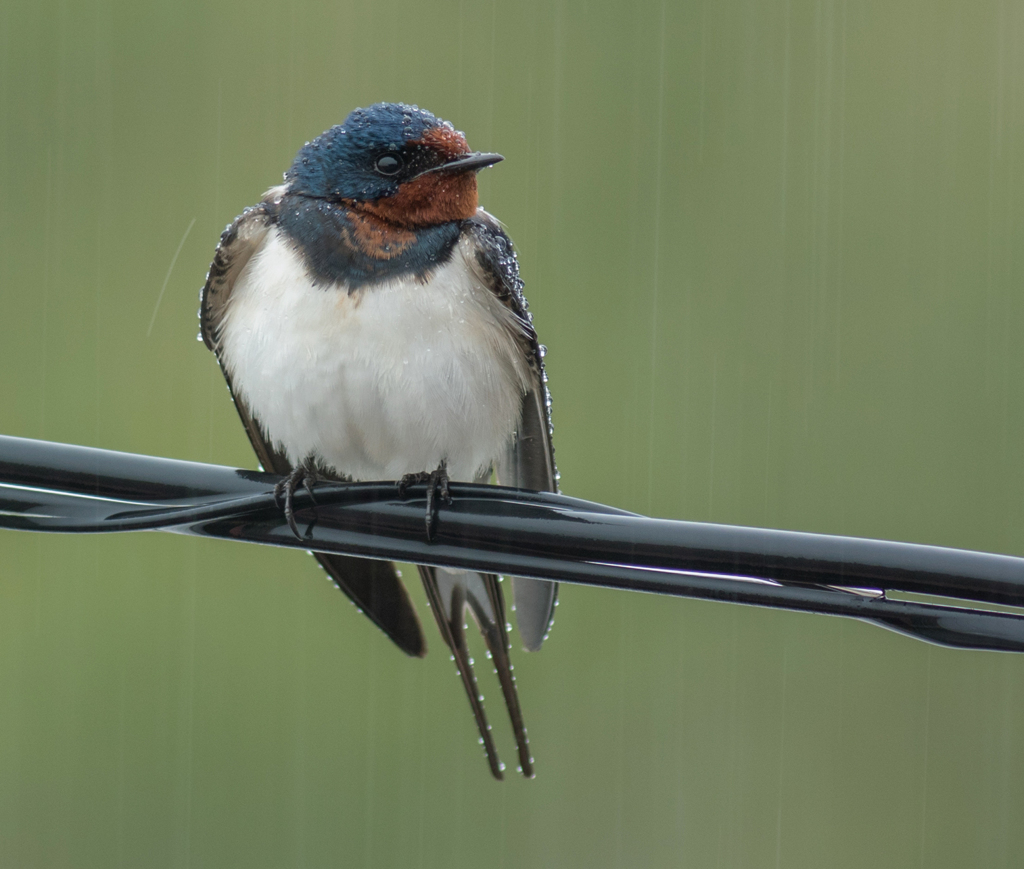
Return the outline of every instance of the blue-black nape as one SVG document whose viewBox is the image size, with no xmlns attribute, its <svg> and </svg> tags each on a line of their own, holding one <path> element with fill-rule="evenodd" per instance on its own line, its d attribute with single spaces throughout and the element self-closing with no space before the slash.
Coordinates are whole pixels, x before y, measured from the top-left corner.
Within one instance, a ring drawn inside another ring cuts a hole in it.
<svg viewBox="0 0 1024 869">
<path fill-rule="evenodd" d="M 426 110 L 400 103 L 378 103 L 368 107 L 353 110 L 342 124 L 331 128 L 300 149 L 285 177 L 290 192 L 320 198 L 368 201 L 397 193 L 401 177 L 388 177 L 375 170 L 375 162 L 382 153 L 401 150 L 411 143 L 421 140 L 427 131 L 445 123 Z"/>
</svg>

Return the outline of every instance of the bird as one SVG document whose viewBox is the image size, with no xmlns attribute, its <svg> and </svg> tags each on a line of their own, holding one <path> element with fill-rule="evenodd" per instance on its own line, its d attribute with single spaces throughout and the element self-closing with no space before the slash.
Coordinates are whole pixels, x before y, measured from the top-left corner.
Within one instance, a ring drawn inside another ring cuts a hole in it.
<svg viewBox="0 0 1024 869">
<path fill-rule="evenodd" d="M 301 538 L 292 510 L 294 492 L 324 481 L 395 481 L 402 496 L 410 485 L 427 482 L 426 530 L 429 538 L 451 481 L 500 484 L 538 491 L 558 492 L 544 355 L 523 290 L 515 249 L 502 224 L 478 204 L 477 173 L 503 160 L 500 154 L 470 151 L 465 135 L 448 122 L 414 105 L 383 102 L 358 109 L 300 149 L 280 185 L 271 187 L 257 204 L 247 208 L 223 231 L 201 293 L 200 336 L 215 356 L 262 469 L 283 477 L 276 489 L 292 531 Z M 522 775 L 533 778 L 533 763 L 511 665 L 509 632 L 500 576 L 473 571 L 417 566 L 429 605 L 467 694 L 492 775 L 500 781 L 505 768 L 496 751 L 466 643 L 466 610 L 478 625 L 496 671 L 512 725 Z M 393 563 L 338 554 L 312 553 L 336 585 L 407 655 L 423 657 L 427 645 L 414 607 Z M 511 577 L 517 625 L 525 650 L 539 649 L 550 628 L 557 595 L 557 582 Z"/>
</svg>

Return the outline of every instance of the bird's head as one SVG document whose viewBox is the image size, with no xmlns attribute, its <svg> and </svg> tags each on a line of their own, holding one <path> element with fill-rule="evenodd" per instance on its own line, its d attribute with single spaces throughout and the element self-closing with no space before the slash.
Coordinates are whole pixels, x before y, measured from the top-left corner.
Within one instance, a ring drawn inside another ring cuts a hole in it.
<svg viewBox="0 0 1024 869">
<path fill-rule="evenodd" d="M 381 103 L 352 111 L 342 125 L 335 126 L 301 148 L 285 177 L 289 193 L 341 203 L 404 227 L 424 227 L 472 217 L 478 208 L 476 172 L 503 159 L 499 154 L 471 152 L 464 136 L 449 123 L 418 107 L 392 103 Z"/>
</svg>

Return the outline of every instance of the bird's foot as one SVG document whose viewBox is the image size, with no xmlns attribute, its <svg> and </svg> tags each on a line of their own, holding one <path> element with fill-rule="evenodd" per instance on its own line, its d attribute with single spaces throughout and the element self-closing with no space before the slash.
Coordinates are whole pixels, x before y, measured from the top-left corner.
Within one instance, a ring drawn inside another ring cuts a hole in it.
<svg viewBox="0 0 1024 869">
<path fill-rule="evenodd" d="M 433 539 L 438 513 L 438 498 L 450 506 L 452 499 L 449 488 L 449 479 L 446 462 L 442 461 L 438 468 L 431 472 L 419 472 L 404 475 L 398 484 L 399 497 L 405 498 L 407 490 L 410 486 L 422 483 L 427 483 L 426 500 L 426 530 L 428 542 Z"/>
<path fill-rule="evenodd" d="M 301 540 L 306 539 L 300 533 L 295 520 L 293 504 L 295 492 L 300 488 L 304 488 L 315 506 L 316 502 L 313 492 L 313 486 L 322 479 L 317 472 L 312 462 L 305 462 L 292 470 L 289 475 L 276 484 L 274 491 L 275 499 L 282 508 L 289 526 L 296 538 Z M 306 529 L 306 537 L 310 536 L 315 519 Z"/>
</svg>

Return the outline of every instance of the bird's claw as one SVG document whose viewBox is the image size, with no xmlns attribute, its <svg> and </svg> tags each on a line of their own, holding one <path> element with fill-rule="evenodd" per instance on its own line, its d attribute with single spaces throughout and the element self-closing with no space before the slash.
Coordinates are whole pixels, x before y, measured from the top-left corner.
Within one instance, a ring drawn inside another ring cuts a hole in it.
<svg viewBox="0 0 1024 869">
<path fill-rule="evenodd" d="M 407 490 L 410 486 L 421 483 L 427 483 L 426 498 L 426 514 L 425 519 L 427 539 L 432 542 L 438 516 L 438 498 L 450 505 L 452 501 L 449 486 L 449 478 L 446 463 L 442 462 L 437 469 L 431 472 L 419 472 L 404 475 L 398 484 L 398 493 L 401 498 L 405 498 Z"/>
<path fill-rule="evenodd" d="M 301 487 L 305 489 L 314 505 L 317 505 L 312 487 L 320 481 L 320 477 L 312 466 L 304 464 L 295 468 L 283 479 L 275 485 L 274 494 L 279 506 L 283 509 L 287 522 L 295 537 L 301 540 L 306 539 L 299 531 L 294 514 L 294 494 Z M 307 527 L 305 537 L 309 537 L 316 519 Z"/>
</svg>

